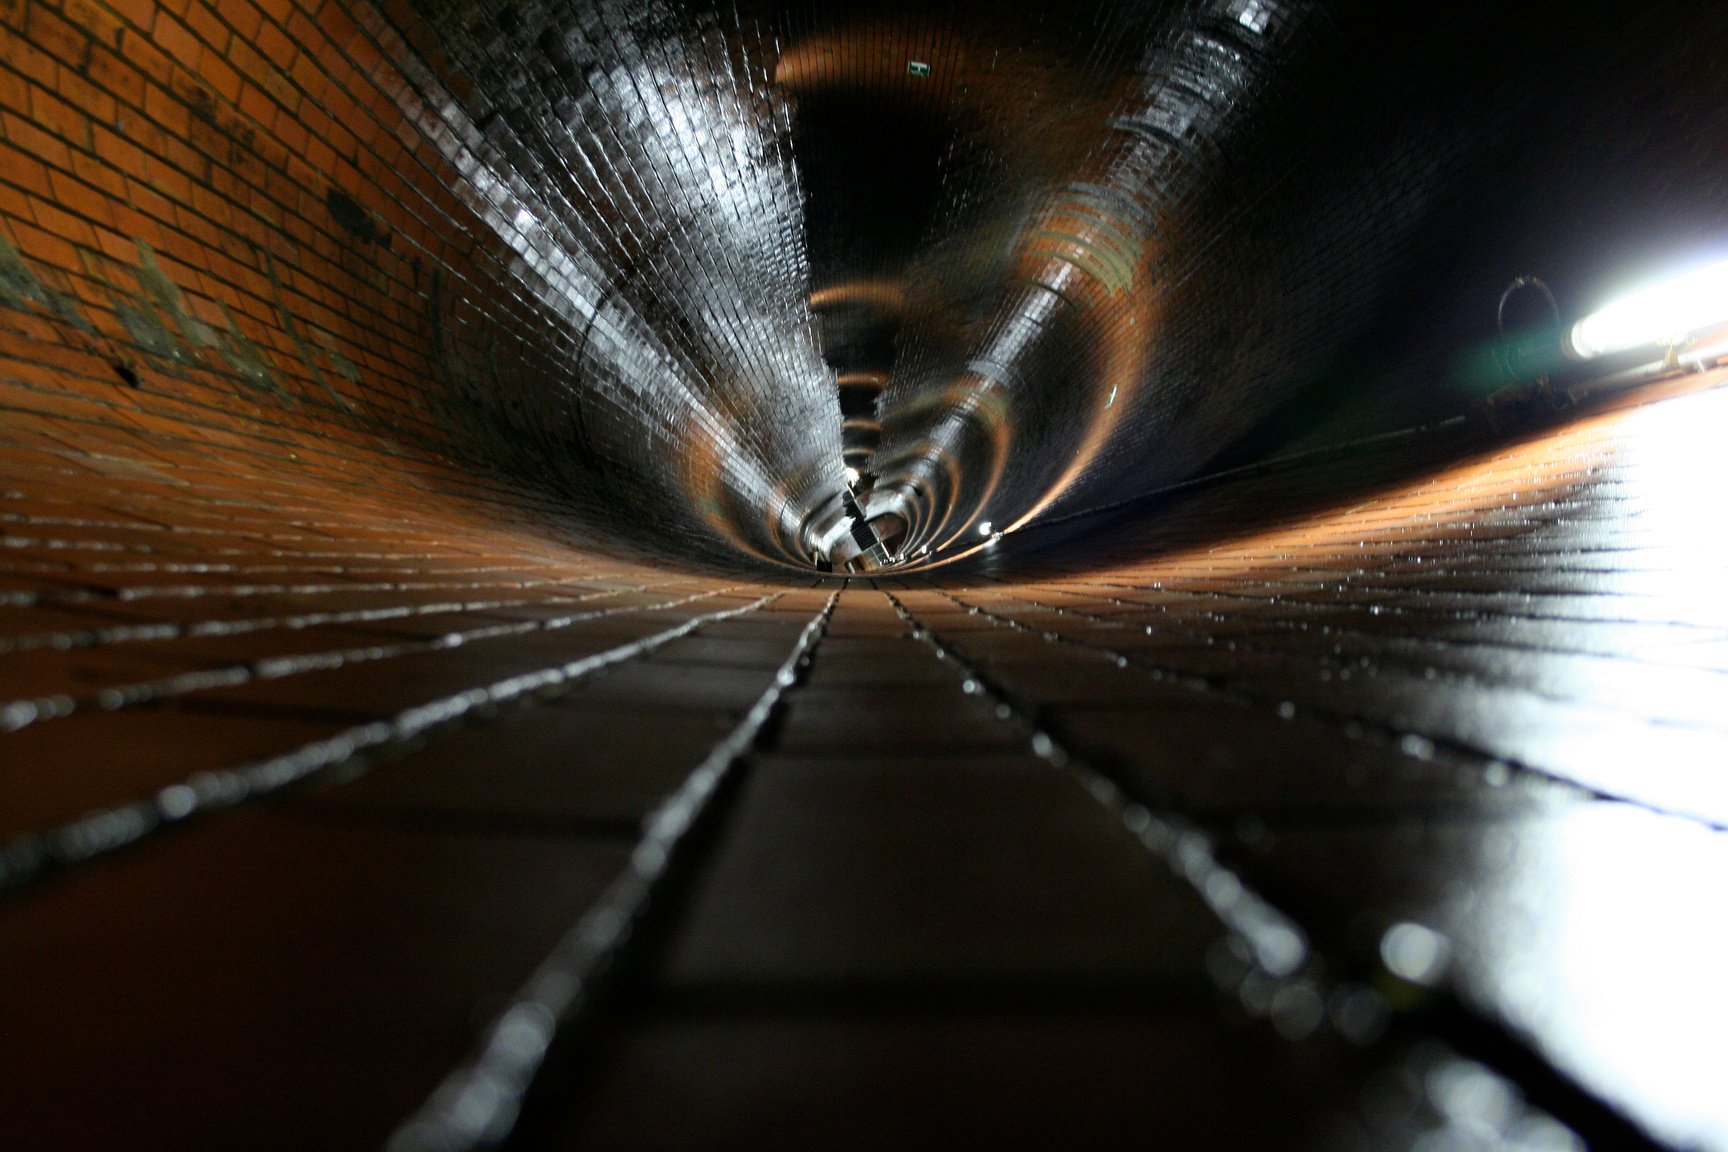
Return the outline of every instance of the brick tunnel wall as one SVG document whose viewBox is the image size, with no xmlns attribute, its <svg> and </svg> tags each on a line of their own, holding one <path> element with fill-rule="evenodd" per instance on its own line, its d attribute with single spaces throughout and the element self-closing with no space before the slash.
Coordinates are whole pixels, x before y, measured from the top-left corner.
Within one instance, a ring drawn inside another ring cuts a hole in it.
<svg viewBox="0 0 1728 1152">
<path fill-rule="evenodd" d="M 632 377 L 664 370 L 681 352 L 656 341 L 621 299 L 578 317 L 557 296 L 573 277 L 628 279 L 633 256 L 612 243 L 592 269 L 571 268 L 551 224 L 535 218 L 532 193 L 485 167 L 486 138 L 425 61 L 441 60 L 430 32 L 405 4 L 383 12 L 366 5 L 19 5 L 7 8 L 0 174 L 0 299 L 7 307 L 4 354 L 18 419 L 78 417 L 121 437 L 197 426 L 201 455 L 219 444 L 250 455 L 241 468 L 310 476 L 310 468 L 276 466 L 287 449 L 367 472 L 344 488 L 407 482 L 418 495 L 405 501 L 488 499 L 485 476 L 526 475 L 549 500 L 514 491 L 502 516 L 573 524 L 572 511 L 600 518 L 606 547 L 646 520 L 660 555 L 725 552 L 713 515 L 677 516 L 685 505 L 741 499 L 728 475 L 744 452 L 724 431 L 801 421 L 764 419 L 743 387 L 712 401 L 721 412 L 662 413 Z M 673 481 L 638 463 L 644 444 L 683 462 Z M 428 42 L 412 48 L 399 28 Z"/>
<path fill-rule="evenodd" d="M 1152 1129 L 1176 1147 L 1458 1147 L 1728 1147 L 1718 1084 L 1728 1023 L 1711 982 L 1726 945 L 1709 902 L 1726 881 L 1723 549 L 1698 528 L 1724 487 L 1710 439 L 1725 397 L 1708 374 L 1510 438 L 1477 423 L 1227 477 L 1166 499 L 1149 514 L 1052 524 L 1042 559 L 947 580 L 813 587 L 696 571 L 605 525 L 661 512 L 670 497 L 604 451 L 652 422 L 602 399 L 578 414 L 517 408 L 573 373 L 570 327 L 522 290 L 523 252 L 461 169 L 462 124 L 442 119 L 407 9 L 8 0 L 0 49 L 0 661 L 0 1136 L 14 1147 L 375 1147 L 411 1115 L 403 1146 L 441 1147 L 515 1106 L 465 1111 L 433 1090 L 513 1059 L 487 1027 L 512 1005 L 550 1012 L 567 1026 L 528 1105 L 524 1145 L 628 1147 L 848 1147 L 1133 1142 Z M 685 551 L 721 538 L 697 517 L 666 529 Z M 559 1000 L 535 975 L 580 975 L 598 990 Z M 720 441 L 670 430 L 676 451 L 722 456 Z"/>
<path fill-rule="evenodd" d="M 375 40 L 338 10 L 183 7 L 20 4 L 6 11 L 3 247 L 8 425 L 16 435 L 68 425 L 139 479 L 163 479 L 152 460 L 202 465 L 185 484 L 325 483 L 355 493 L 401 484 L 380 506 L 422 506 L 442 492 L 485 498 L 484 488 L 435 448 L 451 446 L 453 425 L 484 432 L 455 389 L 428 388 L 463 357 L 462 338 L 440 332 L 438 284 L 448 277 L 495 301 L 490 351 L 523 370 L 547 371 L 544 357 L 524 363 L 533 321 L 512 315 L 497 254 L 475 250 L 473 217 L 446 187 L 461 183 L 453 170 L 423 170 L 433 150 L 394 128 L 404 119 L 387 92 L 406 83 L 385 64 Z M 35 449 L 52 453 L 59 441 L 46 434 Z M 492 435 L 487 445 L 508 453 L 508 440 Z"/>
</svg>

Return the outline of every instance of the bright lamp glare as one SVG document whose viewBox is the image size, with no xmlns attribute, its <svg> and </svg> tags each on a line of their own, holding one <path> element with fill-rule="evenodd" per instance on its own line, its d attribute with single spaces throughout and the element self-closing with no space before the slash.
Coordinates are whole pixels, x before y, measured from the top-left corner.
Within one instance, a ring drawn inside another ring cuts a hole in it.
<svg viewBox="0 0 1728 1152">
<path fill-rule="evenodd" d="M 992 532 L 992 523 L 989 521 L 983 521 L 979 526 L 979 534 L 983 536 L 989 536 Z"/>
<path fill-rule="evenodd" d="M 860 477 L 860 473 L 854 468 L 848 466 L 845 470 L 845 476 L 848 484 L 856 484 Z"/>
<path fill-rule="evenodd" d="M 1570 342 L 1579 355 L 1588 358 L 1645 345 L 1679 343 L 1690 332 L 1728 322 L 1728 260 L 1702 267 L 1621 298 L 1575 324 Z"/>
</svg>

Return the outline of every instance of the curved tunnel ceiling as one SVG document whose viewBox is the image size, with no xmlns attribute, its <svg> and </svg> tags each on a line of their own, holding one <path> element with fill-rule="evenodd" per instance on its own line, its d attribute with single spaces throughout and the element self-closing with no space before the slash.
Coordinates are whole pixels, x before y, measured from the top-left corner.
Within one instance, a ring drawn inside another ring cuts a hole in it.
<svg viewBox="0 0 1728 1152">
<path fill-rule="evenodd" d="M 1501 383 L 1490 354 L 1492 301 L 1511 275 L 1541 270 L 1579 313 L 1627 278 L 1723 235 L 1723 156 L 1697 145 L 1728 129 L 1715 68 L 1723 28 L 1707 5 L 1658 7 L 1627 15 L 1527 13 L 1485 35 L 1470 14 L 1443 5 L 1388 18 L 1370 5 L 1299 0 L 1086 0 L 1054 14 L 1037 5 L 556 0 L 511 5 L 409 0 L 342 12 L 321 55 L 252 62 L 272 100 L 324 118 L 298 91 L 365 94 L 350 115 L 306 124 L 220 100 L 221 74 L 172 81 L 210 179 L 257 203 L 221 243 L 214 279 L 270 302 L 245 325 L 174 301 L 191 279 L 121 237 L 86 264 L 92 286 L 157 278 L 116 320 L 163 367 L 200 362 L 196 347 L 221 347 L 231 369 L 285 403 L 310 402 L 275 380 L 258 329 L 338 418 L 470 468 L 504 472 L 568 510 L 593 546 L 701 568 L 799 573 L 1032 561 L 1046 544 L 1083 552 L 1086 541 L 1034 530 L 1272 450 L 1451 415 Z M 248 186 L 255 160 L 325 195 Z"/>
<path fill-rule="evenodd" d="M 481 284 L 433 284 L 441 386 L 464 395 L 500 434 L 465 450 L 573 497 L 643 547 L 704 565 L 927 567 L 973 556 L 989 537 L 1160 488 L 1225 456 L 1300 436 L 1327 410 L 1368 405 L 1381 425 L 1460 406 L 1493 382 L 1450 371 L 1455 396 L 1414 395 L 1386 366 L 1482 335 L 1483 296 L 1515 252 L 1555 261 L 1580 238 L 1545 230 L 1500 201 L 1538 189 L 1632 203 L 1614 225 L 1624 237 L 1652 227 L 1680 238 L 1716 209 L 1647 196 L 1629 156 L 1604 157 L 1597 184 L 1554 189 L 1594 122 L 1628 99 L 1662 100 L 1668 73 L 1697 68 L 1701 53 L 1668 18 L 1628 26 L 1621 42 L 1535 16 L 1486 38 L 1457 13 L 1406 14 L 1395 29 L 1367 7 L 1280 0 L 1081 4 L 1053 17 L 1040 6 L 544 3 L 499 6 L 421 1 L 391 17 L 412 44 L 398 105 L 463 177 L 454 189 L 509 257 L 510 290 L 550 340 L 552 363 L 527 364 Z M 1692 135 L 1633 137 L 1619 148 L 1669 155 Z M 1638 44 L 1650 65 L 1615 72 Z M 1435 254 L 1470 255 L 1436 277 Z"/>
</svg>

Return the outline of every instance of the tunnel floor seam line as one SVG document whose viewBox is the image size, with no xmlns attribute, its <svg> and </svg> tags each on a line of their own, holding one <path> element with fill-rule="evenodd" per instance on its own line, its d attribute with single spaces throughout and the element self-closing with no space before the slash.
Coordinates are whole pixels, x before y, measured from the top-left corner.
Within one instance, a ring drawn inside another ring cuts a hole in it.
<svg viewBox="0 0 1728 1152">
<path fill-rule="evenodd" d="M 998 701 L 998 713 L 1032 727 L 1031 750 L 1055 768 L 1072 773 L 1096 801 L 1121 822 L 1124 828 L 1189 884 L 1219 919 L 1232 943 L 1223 963 L 1209 962 L 1210 975 L 1252 1015 L 1266 1017 L 1284 1040 L 1298 1043 L 1326 1023 L 1359 1048 L 1382 1048 L 1395 1040 L 1434 1034 L 1486 1063 L 1530 1094 L 1538 1106 L 1554 1108 L 1560 1121 L 1609 1138 L 1614 1148 L 1653 1149 L 1658 1146 L 1614 1107 L 1586 1090 L 1500 1023 L 1471 1009 L 1450 982 L 1410 988 L 1420 993 L 1412 1006 L 1396 1007 L 1369 984 L 1328 973 L 1326 962 L 1297 922 L 1260 895 L 1216 854 L 1210 834 L 1188 817 L 1161 807 L 1157 812 L 1041 723 L 1035 710 L 949 646 L 889 592 L 883 591 L 917 637 L 960 667 L 982 696 Z M 1335 1007 L 1364 996 L 1371 997 L 1375 1006 L 1366 1023 L 1347 1024 Z M 1280 1000 L 1314 997 L 1311 1019 L 1292 1023 Z M 1503 1068 L 1508 1063 L 1521 1070 L 1516 1076 Z M 1242 993 L 1258 983 L 1253 997 Z"/>
<path fill-rule="evenodd" d="M 577 605 L 609 596 L 648 591 L 655 585 L 635 584 L 590 595 L 462 601 L 448 601 L 270 617 L 233 618 L 159 622 L 72 631 L 0 635 L 0 654 L 43 650 L 106 649 L 117 645 L 158 640 L 239 635 L 280 629 L 303 630 L 331 625 L 360 624 L 430 615 L 482 613 L 510 608 Z"/>
<path fill-rule="evenodd" d="M 738 586 L 729 587 L 648 605 L 630 605 L 541 620 L 483 626 L 464 631 L 454 630 L 433 638 L 282 656 L 261 656 L 227 666 L 180 673 L 158 679 L 104 687 L 81 696 L 59 695 L 0 702 L 0 734 L 16 731 L 43 721 L 58 720 L 91 711 L 112 711 L 207 690 L 287 677 L 412 655 L 449 650 L 470 643 L 557 631 L 582 623 L 668 609 L 726 594 Z"/>
<path fill-rule="evenodd" d="M 1558 613 L 1544 614 L 1510 611 L 1504 608 L 1484 607 L 1426 608 L 1418 605 L 1390 604 L 1382 609 L 1387 614 L 1470 623 L 1490 623 L 1495 621 L 1599 624 L 1604 623 L 1641 624 L 1646 622 L 1636 617 L 1618 617 L 1607 619 Z M 1131 585 L 1082 584 L 1140 591 L 1150 591 L 1197 600 L 1224 601 L 1226 609 L 1238 604 L 1272 605 L 1275 596 L 1232 592 L 1213 589 L 1186 589 L 1163 584 L 1151 589 Z M 1582 594 L 1565 592 L 1547 593 L 1519 590 L 1514 594 L 1531 600 L 1577 598 Z M 1331 608 L 1341 606 L 1339 601 L 1312 600 L 1290 597 L 1289 601 L 1310 608 Z M 1162 610 L 1157 605 L 1123 600 L 1113 597 L 1099 597 L 1144 610 Z M 1442 590 L 1442 594 L 1459 597 L 1476 596 L 1484 598 L 1505 594 Z M 1695 625 L 1703 631 L 1708 626 Z M 1684 620 L 1669 623 L 1686 624 Z"/>
<path fill-rule="evenodd" d="M 393 592 L 542 587 L 564 583 L 558 578 L 503 582 L 491 581 L 449 582 L 423 581 L 378 581 L 348 584 L 336 583 L 278 584 L 129 586 L 109 593 L 82 589 L 52 590 L 19 590 L 0 593 L 0 606 L 11 607 L 63 604 L 100 604 L 151 599 L 198 599 L 204 597 L 239 597 L 285 595 L 335 595 L 362 592 Z"/>
<path fill-rule="evenodd" d="M 1210 641 L 1210 634 L 1195 630 L 1114 619 L 1068 605 L 1058 605 L 1017 594 L 1016 601 L 1060 616 L 1070 616 L 1117 630 L 1152 635 L 1162 633 L 1178 637 L 1204 636 Z M 1575 704 L 1575 698 L 1543 687 L 1538 683 L 1501 682 L 1479 674 L 1440 669 L 1423 678 L 1425 682 L 1497 690 L 1514 690 L 1561 705 Z M 1348 657 L 1337 653 L 1322 652 L 1308 658 L 1307 665 L 1350 672 L 1383 670 L 1406 676 L 1415 675 L 1411 666 L 1400 659 L 1388 659 L 1383 655 L 1372 657 L 1372 664 L 1363 664 L 1366 654 Z M 1573 783 L 1507 759 L 1461 743 L 1414 732 L 1398 732 L 1397 727 L 1353 717 L 1345 723 L 1376 727 L 1402 738 L 1413 737 L 1440 745 L 1450 745 L 1454 753 L 1511 765 L 1559 783 Z M 1253 634 L 1234 635 L 1214 647 L 1219 651 L 1255 654 L 1302 664 L 1300 651 L 1284 647 Z M 1443 650 L 1457 646 L 1457 642 L 1381 636 L 1365 631 L 1333 627 L 1328 637 L 1357 639 L 1388 646 L 1429 644 Z M 1135 658 L 1129 653 L 1116 653 L 1103 644 L 1060 633 L 1064 641 L 1120 656 L 1127 655 L 1135 666 L 1165 667 Z M 1636 663 L 1623 657 L 1609 657 L 1581 651 L 1570 654 L 1582 660 L 1610 661 L 1621 667 L 1636 667 Z M 1611 699 L 1598 702 L 1596 706 L 1613 711 L 1624 711 L 1633 717 L 1648 716 L 1649 708 L 1638 706 L 1621 708 Z M 1666 725 L 1710 732 L 1720 731 L 1720 727 L 1674 719 L 1664 719 Z M 1053 631 L 1023 624 L 1025 630 L 1044 632 Z M 1476 646 L 1495 649 L 1497 645 L 1476 642 Z M 1723 676 L 1719 671 L 1700 670 L 1707 675 Z M 1358 733 L 1346 729 L 1345 736 L 1357 739 Z M 1282 634 L 1296 635 L 1295 629 L 1282 629 Z M 1254 702 L 1264 703 L 1264 697 L 1253 696 Z M 1361 738 L 1367 739 L 1372 733 L 1362 732 Z M 1241 688 L 1220 690 L 1242 692 Z M 1453 766 L 1475 767 L 1462 763 Z"/>
<path fill-rule="evenodd" d="M 1689 810 L 1670 808 L 1642 798 L 1616 793 L 1555 773 L 1516 757 L 1494 754 L 1453 738 L 1400 730 L 1391 724 L 1288 701 L 1280 701 L 1274 711 L 1288 723 L 1304 718 L 1353 741 L 1391 749 L 1423 761 L 1470 771 L 1487 771 L 1495 764 L 1597 800 L 1623 804 L 1661 815 L 1682 819 L 1715 832 L 1728 831 L 1728 823 Z M 1150 674 L 1161 681 L 1194 691 L 1212 693 L 1225 700 L 1258 709 L 1268 706 L 1268 698 L 1189 672 L 1070 635 L 1036 627 L 964 601 L 945 591 L 941 593 L 962 609 L 1010 629 L 1035 635 L 1047 643 L 1067 645 L 1115 660 L 1119 668 L 1133 668 Z M 1412 738 L 1424 742 L 1420 755 L 1403 749 L 1403 741 Z M 1063 608 L 1059 614 L 1086 615 Z M 1715 731 L 1706 727 L 1689 725 L 1703 731 Z"/>
<path fill-rule="evenodd" d="M 1292 920 L 1252 892 L 1214 856 L 1210 835 L 1181 815 L 1155 810 L 1126 793 L 1111 777 L 1050 732 L 1036 711 L 953 647 L 921 620 L 899 598 L 884 590 L 883 594 L 906 623 L 914 637 L 962 672 L 967 690 L 994 704 L 996 717 L 1004 721 L 1018 720 L 1032 731 L 1030 746 L 1034 756 L 1068 773 L 1136 839 L 1192 885 L 1229 935 L 1243 941 L 1257 968 L 1278 981 L 1300 976 L 1310 959 L 1307 934 Z M 1233 884 L 1212 879 L 1226 876 L 1236 880 Z"/>
<path fill-rule="evenodd" d="M 1325 619 L 1294 620 L 1282 615 L 1242 615 L 1241 609 L 1232 609 L 1242 618 L 1273 632 L 1297 636 L 1316 626 L 1326 629 L 1325 635 L 1359 638 L 1375 642 L 1431 645 L 1439 649 L 1481 648 L 1497 651 L 1604 658 L 1610 655 L 1594 649 L 1510 640 L 1461 637 L 1423 637 L 1375 632 L 1349 627 L 1333 621 L 1356 619 L 1359 615 L 1352 604 L 1334 601 L 1310 600 L 1294 595 L 1283 599 L 1283 604 L 1330 613 Z M 1378 617 L 1409 617 L 1489 624 L 1500 620 L 1521 623 L 1579 623 L 1581 618 L 1507 613 L 1487 610 L 1442 610 L 1387 603 L 1375 605 Z M 1161 625 L 1178 636 L 1199 634 L 1188 625 L 1193 613 L 1182 611 L 1174 612 L 1155 603 L 1133 601 L 1106 594 L 1088 594 L 1087 599 L 1105 602 L 1135 612 L 1174 616 L 1175 622 Z M 1147 621 L 1130 619 L 1125 613 L 1121 617 L 1090 613 L 1090 618 L 1127 627 L 1145 627 Z M 1225 593 L 1201 592 L 1163 587 L 1157 591 L 1181 596 L 1234 598 Z M 1691 626 L 1710 638 L 1720 635 L 1720 629 L 1675 620 L 1670 626 Z M 1269 595 L 1241 598 L 1272 608 L 1277 601 Z M 1076 611 L 1064 605 L 1048 605 L 1063 614 Z M 1075 587 L 1088 587 L 1087 582 L 1076 582 Z M 1022 589 L 1038 587 L 1023 584 Z"/>
<path fill-rule="evenodd" d="M 1353 741 L 1391 749 L 1410 756 L 1400 745 L 1407 736 L 1425 741 L 1423 761 L 1484 773 L 1493 764 L 1503 764 L 1510 770 L 1529 774 L 1549 785 L 1564 788 L 1598 800 L 1614 802 L 1681 819 L 1715 831 L 1728 830 L 1728 825 L 1693 812 L 1672 810 L 1639 798 L 1615 794 L 1553 773 L 1513 757 L 1485 754 L 1482 750 L 1449 738 L 1402 731 L 1387 724 L 1282 700 L 1272 708 L 1279 718 L 1289 722 L 1304 718 Z M 1118 668 L 1132 668 L 1158 677 L 1158 681 L 1256 709 L 1268 707 L 1267 699 L 1177 668 L 1168 667 L 1061 633 L 1050 633 L 949 596 L 954 603 L 970 614 L 981 615 L 1002 626 L 1035 635 L 1051 644 L 1064 644 L 1116 661 Z M 1283 706 L 1290 703 L 1289 715 Z"/>
<path fill-rule="evenodd" d="M 433 732 L 453 726 L 480 708 L 519 701 L 531 694 L 558 689 L 603 668 L 645 655 L 710 623 L 741 617 L 777 600 L 784 593 L 772 593 L 740 607 L 697 616 L 681 624 L 607 650 L 445 696 L 402 710 L 390 718 L 354 725 L 336 734 L 281 754 L 231 768 L 197 773 L 148 796 L 46 829 L 16 834 L 0 842 L 0 898 L 52 875 L 126 848 L 158 832 L 265 798 L 312 777 L 346 770 L 357 776 L 367 770 L 363 756 L 399 747 Z"/>
<path fill-rule="evenodd" d="M 450 1074 L 421 1107 L 401 1124 L 386 1146 L 392 1152 L 458 1152 L 495 1146 L 507 1138 L 554 1042 L 568 1043 L 572 1029 L 592 1010 L 607 978 L 616 971 L 635 928 L 647 913 L 692 831 L 713 813 L 713 799 L 754 747 L 786 694 L 799 685 L 815 657 L 842 592 L 836 591 L 805 627 L 768 686 L 739 724 L 714 746 L 678 789 L 644 821 L 645 833 L 631 855 L 626 871 L 611 883 L 494 1020 L 470 1061 Z"/>
</svg>

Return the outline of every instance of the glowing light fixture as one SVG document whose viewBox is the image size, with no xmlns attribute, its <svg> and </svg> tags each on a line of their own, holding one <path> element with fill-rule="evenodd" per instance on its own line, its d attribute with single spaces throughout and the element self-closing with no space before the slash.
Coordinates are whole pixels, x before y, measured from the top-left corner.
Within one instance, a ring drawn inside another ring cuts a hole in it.
<svg viewBox="0 0 1728 1152">
<path fill-rule="evenodd" d="M 850 485 L 856 485 L 860 478 L 860 474 L 857 469 L 850 467 L 845 467 L 845 474 L 846 482 Z"/>
<path fill-rule="evenodd" d="M 979 526 L 979 534 L 982 536 L 990 536 L 992 533 L 992 523 L 989 521 L 983 521 Z"/>
<path fill-rule="evenodd" d="M 1728 260 L 1723 260 L 1646 287 L 1618 299 L 1575 324 L 1570 333 L 1571 349 L 1585 359 L 1646 345 L 1679 345 L 1691 332 L 1728 323 Z"/>
</svg>

